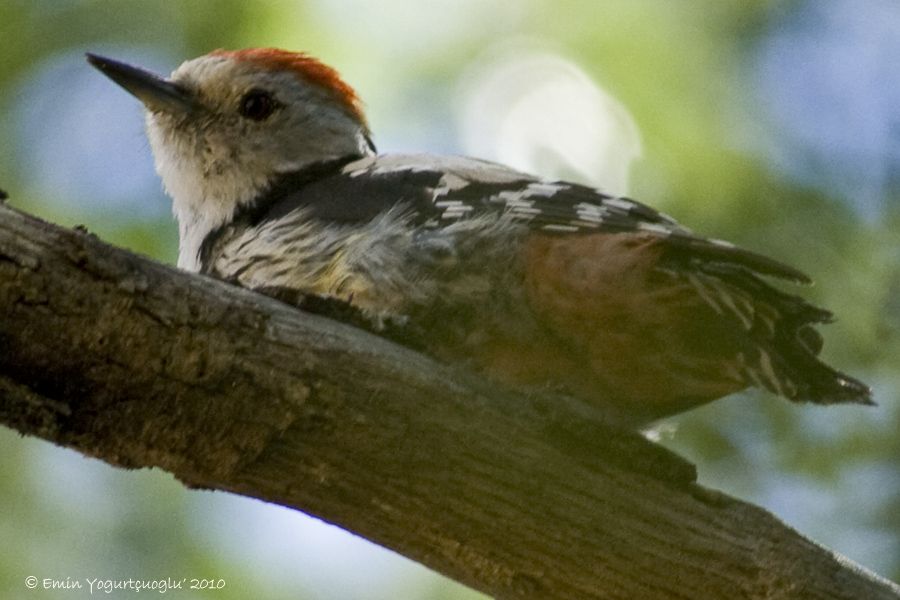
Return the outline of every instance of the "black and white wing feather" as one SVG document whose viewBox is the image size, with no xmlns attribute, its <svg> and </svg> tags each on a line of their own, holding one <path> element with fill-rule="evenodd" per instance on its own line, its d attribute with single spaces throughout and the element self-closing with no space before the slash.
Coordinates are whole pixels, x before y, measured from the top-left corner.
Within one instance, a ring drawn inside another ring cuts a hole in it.
<svg viewBox="0 0 900 600">
<path fill-rule="evenodd" d="M 406 204 L 415 223 L 427 227 L 440 227 L 453 222 L 489 213 L 502 214 L 522 222 L 532 229 L 560 235 L 574 235 L 595 232 L 644 232 L 665 238 L 672 250 L 690 258 L 741 266 L 757 273 L 803 283 L 811 281 L 804 273 L 765 256 L 739 248 L 724 241 L 697 236 L 667 215 L 629 198 L 611 196 L 597 189 L 574 183 L 543 180 L 492 162 L 462 157 L 421 155 L 382 155 L 357 160 L 346 164 L 332 176 L 311 182 L 273 207 L 271 216 L 278 216 L 300 207 L 307 207 L 317 217 L 331 221 L 368 220 L 400 204 Z"/>
<path fill-rule="evenodd" d="M 667 215 L 629 198 L 611 196 L 591 187 L 562 181 L 545 181 L 492 162 L 462 157 L 400 154 L 338 160 L 285 175 L 255 204 L 236 216 L 235 221 L 252 227 L 271 220 L 289 219 L 295 214 L 337 224 L 366 222 L 400 206 L 407 211 L 411 222 L 424 228 L 439 228 L 461 220 L 488 214 L 504 215 L 532 229 L 559 235 L 575 235 L 594 232 L 643 232 L 664 238 L 672 251 L 692 260 L 719 262 L 743 267 L 757 273 L 807 283 L 810 279 L 801 272 L 769 258 L 734 246 L 726 242 L 697 236 Z M 220 232 L 212 232 L 201 250 L 202 262 Z"/>
</svg>

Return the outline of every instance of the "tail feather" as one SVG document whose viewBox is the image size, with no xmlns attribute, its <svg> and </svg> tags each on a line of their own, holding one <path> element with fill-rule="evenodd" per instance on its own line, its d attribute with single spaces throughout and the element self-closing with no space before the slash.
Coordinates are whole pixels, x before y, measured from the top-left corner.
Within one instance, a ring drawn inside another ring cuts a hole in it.
<svg viewBox="0 0 900 600">
<path fill-rule="evenodd" d="M 793 401 L 821 404 L 850 403 L 873 405 L 871 389 L 860 381 L 831 367 L 818 358 L 823 346 L 823 338 L 813 326 L 831 322 L 833 318 L 831 312 L 815 306 L 798 296 L 783 292 L 768 284 L 743 264 L 739 265 L 703 261 L 694 263 L 694 269 L 706 276 L 707 288 L 710 282 L 721 291 L 721 296 L 733 298 L 728 302 L 718 304 L 729 306 L 737 305 L 754 307 L 754 317 L 748 325 L 745 309 L 736 317 L 745 326 L 744 351 L 740 354 L 748 384 L 768 389 Z"/>
</svg>

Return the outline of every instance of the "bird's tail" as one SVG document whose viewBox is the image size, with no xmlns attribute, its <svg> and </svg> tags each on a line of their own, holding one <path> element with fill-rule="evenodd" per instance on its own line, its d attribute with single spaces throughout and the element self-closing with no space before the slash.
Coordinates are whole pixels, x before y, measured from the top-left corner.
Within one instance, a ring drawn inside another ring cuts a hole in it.
<svg viewBox="0 0 900 600">
<path fill-rule="evenodd" d="M 814 325 L 832 322 L 832 313 L 815 306 L 798 296 L 785 293 L 768 284 L 758 275 L 742 265 L 711 262 L 704 262 L 698 274 L 702 285 L 704 278 L 709 285 L 722 291 L 723 295 L 717 296 L 720 311 L 729 311 L 742 321 L 747 335 L 740 357 L 741 372 L 748 384 L 764 388 L 793 401 L 821 404 L 850 403 L 873 405 L 871 389 L 860 381 L 831 367 L 819 358 L 823 343 L 821 335 L 815 330 Z"/>
</svg>

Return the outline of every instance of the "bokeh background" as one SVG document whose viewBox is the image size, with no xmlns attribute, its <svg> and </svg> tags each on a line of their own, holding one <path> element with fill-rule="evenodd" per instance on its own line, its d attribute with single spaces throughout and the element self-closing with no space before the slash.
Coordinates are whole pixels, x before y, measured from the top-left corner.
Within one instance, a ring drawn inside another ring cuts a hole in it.
<svg viewBox="0 0 900 600">
<path fill-rule="evenodd" d="M 574 179 L 638 198 L 675 216 L 697 230 L 776 256 L 811 272 L 818 284 L 802 292 L 838 313 L 839 321 L 826 328 L 826 357 L 874 385 L 878 408 L 797 406 L 756 393 L 737 395 L 663 424 L 653 434 L 698 464 L 701 482 L 763 506 L 807 535 L 889 578 L 900 579 L 900 118 L 900 4 L 894 0 L 427 0 L 191 1 L 1 0 L 0 10 L 0 183 L 16 206 L 64 225 L 83 224 L 106 240 L 170 263 L 175 260 L 176 232 L 143 135 L 140 105 L 84 63 L 83 52 L 94 51 L 168 73 L 183 60 L 220 47 L 274 46 L 306 50 L 337 67 L 364 97 L 380 150 L 470 153 L 550 176 Z M 86 591 L 28 592 L 25 578 L 224 578 L 226 587 L 198 598 L 461 599 L 482 597 L 397 555 L 302 514 L 224 493 L 187 491 L 165 472 L 127 472 L 3 429 L 0 437 L 0 597 L 81 597 Z"/>
</svg>

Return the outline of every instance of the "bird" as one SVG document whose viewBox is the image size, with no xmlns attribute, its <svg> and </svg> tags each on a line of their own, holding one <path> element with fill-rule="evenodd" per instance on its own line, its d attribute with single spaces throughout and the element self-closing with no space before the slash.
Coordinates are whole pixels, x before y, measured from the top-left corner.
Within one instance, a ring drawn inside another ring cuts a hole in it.
<svg viewBox="0 0 900 600">
<path fill-rule="evenodd" d="M 142 102 L 146 110 L 146 129 L 157 171 L 172 202 L 179 230 L 178 266 L 279 298 L 301 307 L 344 306 L 348 319 L 376 332 L 390 332 L 439 361 L 473 371 L 499 385 L 526 390 L 550 390 L 580 399 L 623 426 L 640 427 L 753 386 L 797 402 L 872 404 L 870 387 L 818 359 L 824 342 L 814 326 L 831 321 L 831 313 L 772 285 L 776 281 L 810 283 L 808 275 L 779 261 L 723 241 L 698 235 L 671 217 L 633 199 L 577 183 L 542 178 L 482 159 L 446 155 L 378 153 L 359 96 L 334 69 L 308 54 L 272 48 L 215 51 L 183 63 L 167 78 L 114 59 L 88 53 L 89 63 Z"/>
</svg>

